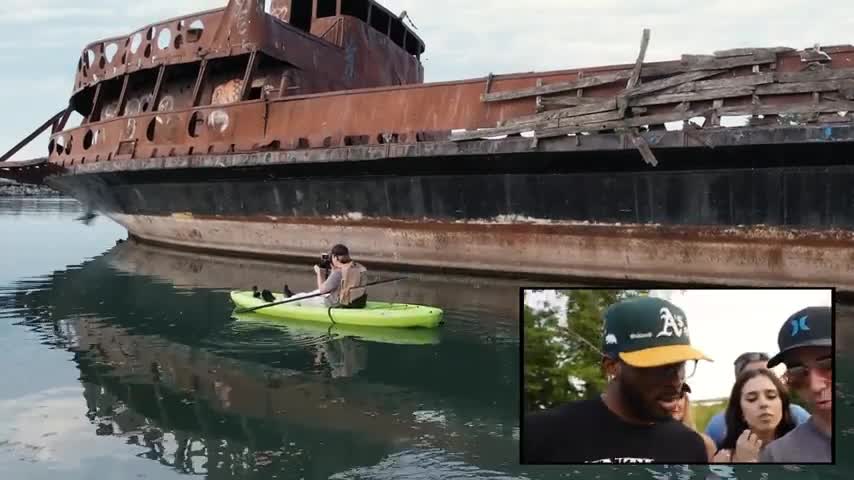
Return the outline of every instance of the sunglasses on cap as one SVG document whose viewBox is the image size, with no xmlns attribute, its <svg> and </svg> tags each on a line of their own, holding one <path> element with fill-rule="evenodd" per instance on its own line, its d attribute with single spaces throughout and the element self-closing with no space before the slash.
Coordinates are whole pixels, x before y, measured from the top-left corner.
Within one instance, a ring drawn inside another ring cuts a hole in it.
<svg viewBox="0 0 854 480">
<path fill-rule="evenodd" d="M 734 365 L 735 369 L 737 375 L 741 373 L 746 366 L 751 363 L 761 361 L 767 362 L 770 358 L 768 354 L 760 352 L 749 352 L 741 355 L 734 361 Z"/>
<path fill-rule="evenodd" d="M 810 371 L 814 371 L 819 375 L 823 377 L 830 377 L 832 374 L 833 360 L 832 356 L 829 356 L 816 360 L 812 366 L 807 366 L 799 364 L 795 364 L 787 365 L 787 369 L 785 376 L 788 386 L 793 389 L 797 389 L 807 384 Z"/>
</svg>

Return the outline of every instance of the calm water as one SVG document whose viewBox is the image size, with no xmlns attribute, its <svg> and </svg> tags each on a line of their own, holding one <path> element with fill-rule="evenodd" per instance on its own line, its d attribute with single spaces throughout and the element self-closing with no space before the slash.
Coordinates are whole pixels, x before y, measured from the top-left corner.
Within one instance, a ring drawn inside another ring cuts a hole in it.
<svg viewBox="0 0 854 480">
<path fill-rule="evenodd" d="M 277 290 L 285 280 L 294 290 L 311 289 L 310 267 L 184 254 L 115 240 L 126 237 L 122 229 L 102 217 L 87 226 L 73 220 L 83 212 L 69 200 L 0 199 L 0 362 L 4 374 L 0 383 L 0 478 L 109 479 L 174 478 L 201 474 L 215 479 L 322 478 L 495 478 L 786 479 L 851 478 L 854 462 L 847 453 L 854 447 L 854 309 L 840 309 L 837 420 L 837 466 L 824 468 L 768 467 L 575 467 L 529 468 L 517 466 L 519 392 L 517 285 L 511 281 L 413 274 L 410 280 L 372 289 L 373 298 L 437 305 L 446 310 L 446 324 L 438 331 L 329 330 L 304 324 L 275 325 L 254 318 L 232 319 L 227 290 L 257 285 Z"/>
</svg>

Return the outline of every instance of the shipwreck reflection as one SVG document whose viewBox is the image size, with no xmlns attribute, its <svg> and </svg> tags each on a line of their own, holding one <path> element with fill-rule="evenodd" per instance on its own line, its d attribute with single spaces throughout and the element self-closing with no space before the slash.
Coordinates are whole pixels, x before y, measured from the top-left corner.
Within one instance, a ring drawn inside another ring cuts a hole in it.
<svg viewBox="0 0 854 480">
<path fill-rule="evenodd" d="M 46 346 L 70 351 L 79 370 L 86 416 L 95 435 L 121 438 L 125 444 L 139 448 L 137 455 L 184 473 L 230 478 L 253 474 L 256 470 L 286 471 L 293 477 L 322 478 L 365 465 L 377 464 L 397 452 L 427 449 L 451 453 L 469 465 L 505 466 L 515 463 L 517 444 L 517 323 L 505 312 L 516 308 L 515 286 L 499 280 L 413 276 L 413 281 L 377 293 L 446 308 L 446 329 L 383 329 L 297 322 L 272 322 L 260 315 L 235 315 L 226 293 L 250 279 L 266 285 L 285 277 L 298 286 L 304 266 L 244 263 L 237 259 L 196 259 L 126 242 L 87 262 L 39 278 L 23 281 L 0 293 L 0 310 L 15 313 L 24 327 L 38 333 Z"/>
</svg>

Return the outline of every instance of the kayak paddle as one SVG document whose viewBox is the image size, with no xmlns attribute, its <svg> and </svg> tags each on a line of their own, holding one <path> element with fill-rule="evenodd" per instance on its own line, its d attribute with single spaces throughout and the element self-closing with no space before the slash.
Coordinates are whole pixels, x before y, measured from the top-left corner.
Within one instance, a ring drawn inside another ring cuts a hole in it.
<svg viewBox="0 0 854 480">
<path fill-rule="evenodd" d="M 326 294 L 324 293 L 317 293 L 310 295 L 303 296 L 296 298 L 291 298 L 277 302 L 273 302 L 250 308 L 238 309 L 234 312 L 239 314 L 252 312 L 260 309 L 302 300 Z M 408 277 L 399 277 L 395 278 L 371 282 L 359 288 L 367 287 L 406 279 Z"/>
</svg>

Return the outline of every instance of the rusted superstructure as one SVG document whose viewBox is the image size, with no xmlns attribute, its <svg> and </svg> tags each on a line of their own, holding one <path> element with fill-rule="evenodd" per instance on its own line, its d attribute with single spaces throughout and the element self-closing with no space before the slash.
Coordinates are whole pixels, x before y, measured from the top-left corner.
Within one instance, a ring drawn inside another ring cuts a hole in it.
<svg viewBox="0 0 854 480">
<path fill-rule="evenodd" d="M 650 34 L 645 31 L 636 63 L 583 69 L 501 75 L 443 83 L 425 83 L 420 58 L 426 48 L 402 14 L 396 15 L 371 0 L 273 0 L 268 13 L 260 0 L 232 0 L 223 8 L 159 22 L 122 37 L 98 41 L 83 48 L 69 106 L 42 126 L 52 130 L 48 157 L 25 166 L 0 166 L 0 175 L 48 183 L 113 218 L 141 240 L 191 248 L 269 256 L 310 257 L 330 243 L 346 241 L 365 261 L 439 268 L 585 277 L 749 284 L 835 285 L 854 290 L 854 215 L 847 186 L 854 176 L 846 160 L 854 149 L 854 46 L 730 49 L 668 62 L 643 62 Z M 746 116 L 746 126 L 726 127 L 727 116 Z M 65 125 L 71 110 L 84 117 L 79 127 Z"/>
</svg>

